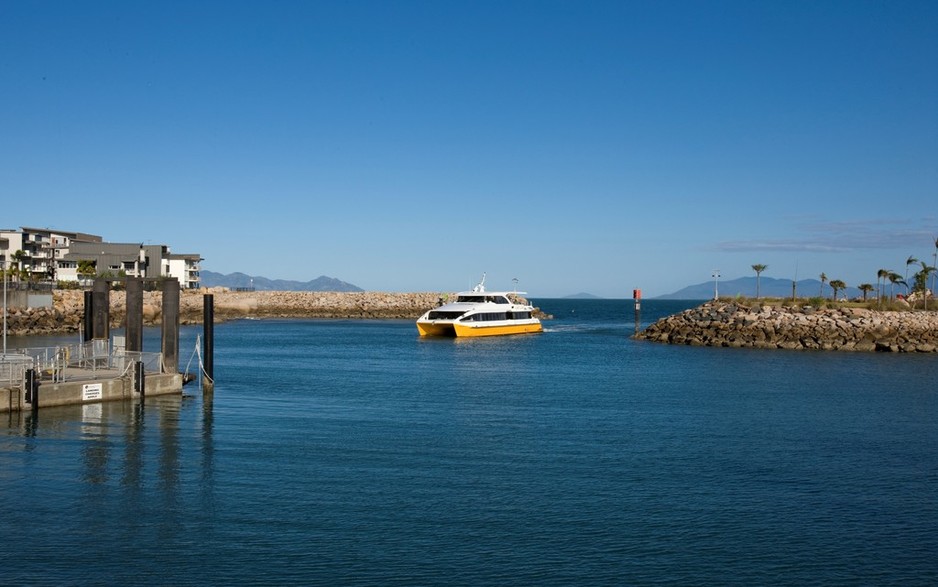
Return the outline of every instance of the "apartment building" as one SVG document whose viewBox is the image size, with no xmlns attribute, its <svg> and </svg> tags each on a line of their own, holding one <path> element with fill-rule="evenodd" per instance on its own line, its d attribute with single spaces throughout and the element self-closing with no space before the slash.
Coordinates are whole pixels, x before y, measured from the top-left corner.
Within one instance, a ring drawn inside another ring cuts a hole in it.
<svg viewBox="0 0 938 587">
<path fill-rule="evenodd" d="M 178 278 L 182 289 L 198 289 L 200 286 L 200 263 L 202 259 L 199 254 L 173 254 L 168 252 L 163 259 L 163 274 Z"/>
<path fill-rule="evenodd" d="M 0 230 L 0 256 L 5 267 L 17 267 L 21 278 L 42 281 L 76 281 L 83 284 L 89 283 L 96 276 L 104 275 L 116 278 L 122 276 L 151 278 L 176 277 L 182 288 L 195 289 L 200 287 L 199 274 L 201 258 L 198 254 L 173 254 L 168 246 L 137 243 L 106 243 L 100 236 L 83 233 L 21 227 L 21 230 Z"/>
<path fill-rule="evenodd" d="M 103 240 L 101 236 L 84 233 L 55 230 L 46 228 L 20 227 L 20 230 L 0 230 L 0 258 L 4 267 L 18 269 L 21 276 L 28 280 L 58 280 L 57 271 L 60 260 L 67 254 L 72 243 L 78 241 L 99 243 Z"/>
</svg>

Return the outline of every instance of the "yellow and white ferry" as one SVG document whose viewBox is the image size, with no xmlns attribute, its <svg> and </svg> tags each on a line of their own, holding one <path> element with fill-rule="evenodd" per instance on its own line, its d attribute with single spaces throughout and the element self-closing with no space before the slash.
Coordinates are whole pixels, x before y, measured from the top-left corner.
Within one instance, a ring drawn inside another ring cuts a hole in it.
<svg viewBox="0 0 938 587">
<path fill-rule="evenodd" d="M 443 336 L 470 337 L 517 334 L 543 332 L 540 320 L 534 316 L 534 306 L 513 302 L 511 296 L 525 295 L 525 292 L 486 292 L 484 287 L 485 275 L 483 274 L 481 282 L 470 291 L 458 293 L 455 301 L 443 305 L 428 311 L 417 320 L 416 325 L 421 336 Z"/>
</svg>

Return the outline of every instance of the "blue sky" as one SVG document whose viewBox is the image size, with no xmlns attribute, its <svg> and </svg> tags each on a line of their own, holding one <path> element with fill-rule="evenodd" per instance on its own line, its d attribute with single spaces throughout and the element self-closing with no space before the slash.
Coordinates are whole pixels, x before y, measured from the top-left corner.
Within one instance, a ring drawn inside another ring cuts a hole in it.
<svg viewBox="0 0 938 587">
<path fill-rule="evenodd" d="M 606 297 L 630 297 L 634 287 L 651 297 L 710 279 L 715 268 L 727 279 L 752 275 L 751 264 L 766 263 L 768 278 L 818 277 L 875 283 L 878 268 L 904 272 L 908 255 L 931 261 L 938 232 L 938 2 L 681 2 L 510 2 L 312 2 L 41 2 L 0 0 L 0 225 L 48 227 L 99 234 L 114 242 L 168 243 L 176 253 L 202 253 L 204 269 L 303 280 L 325 274 L 374 291 L 449 291 L 467 288 L 487 271 L 489 288 L 511 288 L 513 278 L 536 298 L 586 291 Z"/>
</svg>

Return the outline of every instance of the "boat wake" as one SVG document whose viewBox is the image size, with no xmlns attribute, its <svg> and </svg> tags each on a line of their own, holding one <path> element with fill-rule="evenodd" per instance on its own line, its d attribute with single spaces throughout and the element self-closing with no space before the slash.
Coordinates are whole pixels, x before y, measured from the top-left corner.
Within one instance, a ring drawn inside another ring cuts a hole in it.
<svg viewBox="0 0 938 587">
<path fill-rule="evenodd" d="M 634 333 L 634 325 L 586 324 L 567 324 L 563 325 L 557 325 L 545 326 L 544 333 L 556 333 L 561 334 L 572 333 L 583 334 L 581 333 L 592 334 L 623 334 L 630 335 Z"/>
</svg>

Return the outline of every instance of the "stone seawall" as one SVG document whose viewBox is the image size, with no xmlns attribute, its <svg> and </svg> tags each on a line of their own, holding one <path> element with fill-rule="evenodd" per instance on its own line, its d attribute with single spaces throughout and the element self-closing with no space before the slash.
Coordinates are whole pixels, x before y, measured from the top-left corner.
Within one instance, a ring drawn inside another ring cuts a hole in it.
<svg viewBox="0 0 938 587">
<path fill-rule="evenodd" d="M 318 292 L 259 291 L 255 292 L 235 292 L 218 289 L 184 290 L 180 298 L 180 323 L 194 324 L 202 322 L 203 294 L 213 293 L 216 321 L 248 317 L 269 318 L 351 318 L 416 319 L 427 310 L 440 305 L 445 297 L 453 300 L 453 293 Z M 83 316 L 84 294 L 80 290 L 55 290 L 53 297 L 53 307 L 15 310 L 8 311 L 8 332 L 12 335 L 21 335 L 77 332 Z M 144 324 L 157 326 L 161 320 L 161 292 L 144 292 Z M 125 311 L 125 292 L 113 290 L 110 294 L 110 321 L 113 328 L 123 324 Z"/>
<path fill-rule="evenodd" d="M 938 348 L 938 312 L 881 312 L 857 308 L 829 309 L 816 309 L 812 307 L 800 307 L 761 305 L 748 306 L 734 303 L 708 302 L 700 306 L 662 319 L 635 335 L 636 339 L 687 345 L 781 349 L 907 352 L 936 352 Z"/>
</svg>

